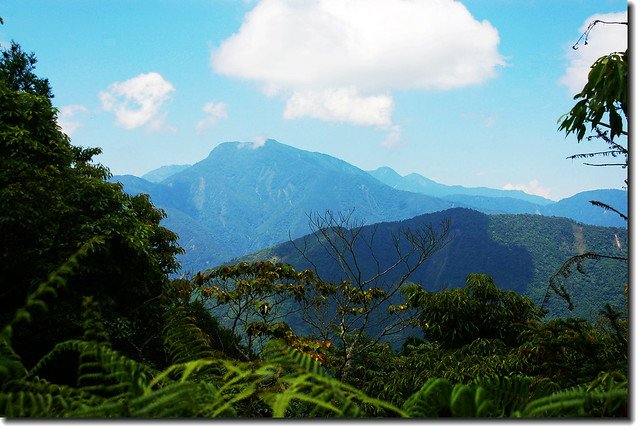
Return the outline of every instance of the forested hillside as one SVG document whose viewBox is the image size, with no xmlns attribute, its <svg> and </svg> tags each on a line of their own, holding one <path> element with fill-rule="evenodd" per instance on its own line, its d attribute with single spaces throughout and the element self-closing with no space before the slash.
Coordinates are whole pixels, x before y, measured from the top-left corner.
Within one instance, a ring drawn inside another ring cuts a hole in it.
<svg viewBox="0 0 640 430">
<path fill-rule="evenodd" d="M 416 269 L 408 279 L 431 291 L 460 287 L 469 273 L 485 273 L 491 275 L 500 288 L 526 295 L 542 306 L 551 278 L 569 257 L 589 251 L 596 253 L 624 257 L 628 254 L 627 229 L 599 227 L 579 224 L 565 218 L 530 215 L 486 215 L 476 211 L 458 208 L 435 213 L 422 215 L 405 221 L 364 226 L 358 232 L 353 244 L 354 256 L 363 277 L 370 278 L 382 267 L 390 267 L 396 258 L 395 240 L 399 240 L 402 247 L 406 245 L 405 231 L 418 233 L 428 225 L 436 228 L 446 221 L 450 223 L 447 244 Z M 625 300 L 624 287 L 628 282 L 627 261 L 606 261 L 595 263 L 585 263 L 584 273 L 575 272 L 564 281 L 574 297 L 575 309 L 567 313 L 567 306 L 553 297 L 548 305 L 553 316 L 578 316 L 593 320 L 602 304 L 607 302 L 621 307 Z M 238 259 L 237 261 L 254 261 L 271 260 L 291 264 L 299 270 L 314 269 L 324 279 L 338 283 L 345 275 L 343 267 L 333 254 L 333 249 L 324 245 L 324 238 L 312 234 Z M 384 284 L 393 284 L 407 268 L 403 265 L 390 270 L 379 281 Z M 343 227 L 357 227 L 357 219 L 350 219 Z"/>
</svg>

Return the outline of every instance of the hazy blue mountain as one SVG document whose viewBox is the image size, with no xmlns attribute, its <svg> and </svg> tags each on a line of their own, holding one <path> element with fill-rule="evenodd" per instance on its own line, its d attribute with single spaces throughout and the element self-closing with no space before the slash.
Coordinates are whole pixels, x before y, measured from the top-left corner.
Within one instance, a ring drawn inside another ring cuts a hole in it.
<svg viewBox="0 0 640 430">
<path fill-rule="evenodd" d="M 485 273 L 491 275 L 502 289 L 515 291 L 528 295 L 538 303 L 542 302 L 549 280 L 569 257 L 589 251 L 612 255 L 624 256 L 628 254 L 627 230 L 622 228 L 589 226 L 564 218 L 533 215 L 488 215 L 468 209 L 457 208 L 435 213 L 421 215 L 404 221 L 382 223 L 365 227 L 360 234 L 362 240 L 355 247 L 360 269 L 365 280 L 392 263 L 396 257 L 392 240 L 393 235 L 401 237 L 404 230 L 416 231 L 427 224 L 437 228 L 445 218 L 450 220 L 450 243 L 426 261 L 409 279 L 432 291 L 463 286 L 468 273 Z M 575 309 L 573 315 L 593 319 L 606 301 L 621 306 L 624 302 L 623 286 L 628 282 L 628 270 L 624 262 L 610 260 L 588 261 L 584 264 L 585 274 L 575 273 L 566 280 L 566 286 L 574 297 Z M 250 261 L 273 259 L 294 265 L 298 270 L 315 268 L 295 248 L 304 249 L 323 279 L 338 282 L 346 278 L 340 268 L 312 234 L 235 260 Z M 554 296 L 549 304 L 555 315 L 566 313 L 566 304 Z M 401 274 L 403 267 L 398 267 L 381 280 L 382 286 L 392 284 Z"/>
<path fill-rule="evenodd" d="M 591 204 L 590 201 L 599 201 L 606 204 L 624 214 L 628 216 L 628 194 L 625 190 L 613 189 L 585 191 L 547 206 L 541 209 L 543 214 L 551 216 L 555 216 L 568 217 L 579 221 L 585 223 L 604 226 L 610 226 L 627 227 L 627 222 L 616 213 Z"/>
<path fill-rule="evenodd" d="M 151 182 L 157 183 L 161 182 L 167 178 L 191 166 L 192 165 L 186 164 L 184 165 L 170 165 L 162 166 L 147 173 L 141 177 Z"/>
<path fill-rule="evenodd" d="M 387 185 L 397 189 L 425 194 L 443 198 L 456 195 L 461 195 L 504 198 L 503 197 L 522 200 L 542 206 L 553 203 L 553 201 L 539 196 L 531 195 L 519 190 L 507 190 L 495 189 L 484 187 L 475 187 L 469 188 L 458 185 L 443 185 L 416 173 L 412 173 L 405 176 L 402 176 L 389 167 L 381 167 L 368 173 Z"/>
<path fill-rule="evenodd" d="M 601 226 L 627 227 L 627 224 L 618 214 L 593 205 L 588 201 L 596 200 L 607 204 L 627 215 L 628 207 L 628 195 L 626 191 L 610 189 L 606 190 L 595 190 L 583 192 L 557 202 L 538 196 L 530 195 L 519 190 L 501 190 L 482 187 L 470 188 L 459 186 L 443 185 L 415 173 L 402 176 L 389 167 L 383 167 L 368 173 L 382 182 L 397 189 L 406 190 L 436 197 L 452 202 L 455 206 L 473 209 L 490 214 L 539 214 L 566 217 L 582 223 Z"/>
<path fill-rule="evenodd" d="M 191 251 L 182 257 L 183 267 L 200 270 L 223 262 L 233 257 L 263 248 L 310 232 L 308 225 L 308 214 L 317 211 L 354 211 L 353 216 L 369 223 L 405 219 L 421 213 L 431 212 L 453 207 L 453 203 L 426 195 L 396 190 L 380 182 L 362 170 L 328 155 L 300 150 L 268 139 L 264 145 L 256 148 L 249 143 L 229 142 L 218 145 L 207 158 L 167 178 L 158 184 L 129 176 L 113 178 L 123 183 L 125 191 L 131 193 L 145 192 L 150 195 L 154 203 L 168 212 L 178 214 L 179 219 L 169 219 L 165 224 L 179 234 L 182 246 L 189 242 Z M 194 225 L 205 228 L 210 241 L 196 239 L 198 230 Z"/>
<path fill-rule="evenodd" d="M 371 223 L 408 219 L 417 215 L 457 207 L 466 207 L 488 213 L 538 213 L 568 217 L 589 224 L 621 225 L 618 215 L 593 207 L 584 199 L 595 198 L 613 204 L 627 194 L 619 190 L 596 191 L 555 203 L 542 205 L 508 196 L 522 193 L 494 190 L 499 196 L 448 194 L 442 198 L 392 188 L 361 169 L 328 155 L 300 150 L 268 139 L 263 146 L 256 147 L 250 143 L 231 142 L 223 143 L 214 148 L 206 159 L 174 173 L 157 183 L 133 176 L 116 176 L 112 180 L 122 182 L 125 191 L 132 194 L 148 193 L 155 204 L 166 211 L 169 217 L 162 223 L 179 235 L 181 245 L 188 251 L 180 259 L 186 271 L 204 270 L 236 257 L 309 233 L 308 215 L 313 212 L 339 212 L 354 211 L 353 217 Z M 395 176 L 403 178 L 389 168 L 377 170 L 390 180 Z M 432 182 L 449 193 L 459 189 Z M 416 176 L 415 180 L 429 183 L 428 179 Z"/>
</svg>

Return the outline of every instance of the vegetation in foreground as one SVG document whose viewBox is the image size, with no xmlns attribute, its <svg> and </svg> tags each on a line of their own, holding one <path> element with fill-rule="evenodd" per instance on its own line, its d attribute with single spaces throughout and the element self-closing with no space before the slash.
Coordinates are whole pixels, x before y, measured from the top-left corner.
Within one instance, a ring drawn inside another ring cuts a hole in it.
<svg viewBox="0 0 640 430">
<path fill-rule="evenodd" d="M 430 417 L 628 417 L 628 310 L 605 305 L 597 323 L 576 319 L 544 320 L 542 311 L 528 298 L 500 290 L 489 275 L 469 274 L 464 286 L 435 293 L 409 283 L 398 285 L 405 302 L 391 304 L 385 290 L 362 282 L 327 283 L 310 271 L 297 272 L 294 267 L 266 262 L 223 267 L 190 280 L 170 280 L 168 275 L 177 268 L 175 257 L 180 250 L 174 234 L 159 225 L 163 215 L 145 196 L 127 196 L 117 184 L 107 183 L 108 171 L 90 160 L 99 150 L 75 148 L 58 128 L 49 83 L 33 74 L 35 59 L 14 43 L 0 61 L 0 250 L 2 254 L 0 276 L 0 415 L 7 417 L 87 418 L 132 417 Z M 406 338 L 398 351 L 366 329 L 374 307 L 397 317 L 392 327 L 415 327 L 422 335 Z M 312 318 L 306 334 L 294 333 L 282 319 L 288 313 L 323 313 L 326 324 L 314 327 Z M 235 325 L 224 327 L 209 309 L 222 307 L 237 316 Z"/>
</svg>

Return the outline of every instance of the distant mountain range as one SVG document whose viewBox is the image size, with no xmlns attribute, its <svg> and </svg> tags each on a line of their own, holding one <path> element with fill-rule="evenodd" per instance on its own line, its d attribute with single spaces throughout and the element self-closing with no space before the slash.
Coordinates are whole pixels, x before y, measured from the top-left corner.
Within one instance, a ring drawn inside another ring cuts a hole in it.
<svg viewBox="0 0 640 430">
<path fill-rule="evenodd" d="M 384 183 L 396 189 L 415 192 L 438 197 L 453 203 L 457 206 L 475 209 L 485 213 L 526 214 L 537 214 L 541 215 L 566 217 L 582 223 L 601 226 L 627 227 L 627 223 L 616 213 L 588 203 L 592 200 L 603 202 L 627 215 L 628 210 L 628 196 L 626 191 L 611 189 L 595 190 L 582 192 L 556 202 L 539 196 L 531 195 L 519 190 L 505 190 L 482 187 L 467 188 L 457 185 L 451 186 L 438 183 L 415 173 L 402 176 L 389 167 L 382 167 L 369 173 Z"/>
<path fill-rule="evenodd" d="M 525 294 L 541 305 L 551 278 L 569 257 L 589 251 L 607 255 L 628 256 L 627 230 L 623 228 L 588 226 L 564 218 L 529 215 L 489 215 L 467 209 L 457 208 L 419 216 L 399 222 L 389 222 L 366 226 L 361 230 L 353 247 L 363 279 L 369 279 L 383 268 L 390 267 L 397 258 L 393 237 L 400 237 L 400 246 L 408 246 L 402 232 L 407 230 L 415 232 L 422 227 L 431 225 L 437 230 L 444 219 L 450 220 L 449 243 L 427 260 L 408 280 L 432 291 L 463 286 L 468 273 L 490 274 L 500 288 Z M 625 261 L 601 260 L 585 262 L 583 275 L 576 270 L 564 282 L 573 299 L 575 310 L 571 315 L 594 319 L 606 302 L 622 307 L 625 299 L 623 289 L 628 282 L 628 271 Z M 291 264 L 299 270 L 315 269 L 322 279 L 338 282 L 346 278 L 341 268 L 328 252 L 326 244 L 320 244 L 313 234 L 239 258 L 235 261 L 255 261 L 266 260 L 279 261 Z M 404 273 L 405 265 L 400 265 L 378 281 L 375 286 L 387 288 Z M 552 293 L 549 304 L 552 315 L 567 314 L 567 305 Z"/>
<path fill-rule="evenodd" d="M 148 193 L 155 205 L 164 209 L 168 215 L 164 225 L 176 232 L 187 253 L 181 257 L 183 269 L 192 272 L 216 266 L 232 259 L 309 233 L 308 214 L 317 211 L 353 211 L 353 217 L 365 220 L 367 224 L 389 221 L 399 221 L 427 213 L 458 207 L 466 207 L 488 213 L 534 213 L 568 217 L 580 222 L 604 225 L 624 225 L 618 215 L 590 205 L 587 200 L 601 200 L 626 213 L 626 193 L 621 190 L 607 190 L 589 191 L 555 203 L 544 198 L 515 191 L 442 185 L 416 174 L 403 177 L 387 167 L 369 173 L 328 155 L 301 150 L 268 139 L 264 145 L 256 148 L 249 143 L 233 142 L 222 143 L 213 149 L 207 158 L 193 165 L 165 166 L 148 173 L 141 178 L 133 176 L 116 176 L 111 179 L 122 183 L 125 191 L 132 194 Z"/>
<path fill-rule="evenodd" d="M 505 190 L 482 187 L 477 187 L 469 188 L 457 185 L 450 186 L 441 184 L 415 173 L 402 176 L 389 167 L 383 167 L 368 172 L 377 179 L 390 186 L 397 189 L 430 195 L 447 199 L 452 196 L 466 196 L 517 199 L 537 205 L 542 206 L 554 203 L 553 201 L 536 195 L 531 195 L 519 190 Z"/>
</svg>

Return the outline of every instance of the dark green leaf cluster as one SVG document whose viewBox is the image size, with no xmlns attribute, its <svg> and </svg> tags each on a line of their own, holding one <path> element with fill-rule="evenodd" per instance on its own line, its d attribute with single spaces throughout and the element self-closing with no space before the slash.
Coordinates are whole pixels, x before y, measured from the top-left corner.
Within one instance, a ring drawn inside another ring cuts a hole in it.
<svg viewBox="0 0 640 430">
<path fill-rule="evenodd" d="M 459 347 L 470 343 L 475 339 L 497 339 L 508 345 L 514 345 L 522 326 L 529 321 L 538 321 L 543 315 L 537 305 L 530 299 L 509 291 L 503 291 L 497 287 L 489 275 L 471 274 L 467 278 L 465 287 L 433 293 L 423 290 L 415 285 L 405 289 L 408 305 L 418 309 L 417 324 L 423 331 L 427 339 L 441 343 L 446 348 Z"/>
<path fill-rule="evenodd" d="M 612 141 L 621 135 L 626 135 L 624 123 L 628 117 L 628 51 L 623 52 L 616 52 L 600 58 L 593 64 L 589 73 L 588 81 L 583 90 L 574 97 L 579 100 L 569 113 L 561 118 L 560 130 L 565 130 L 567 134 L 576 133 L 578 141 L 582 140 L 587 130 L 587 124 L 593 130 L 600 126 L 609 129 L 609 139 Z"/>
<path fill-rule="evenodd" d="M 28 93 L 47 98 L 53 98 L 53 94 L 48 79 L 42 78 L 38 78 L 33 71 L 37 60 L 34 53 L 27 54 L 23 51 L 18 43 L 12 40 L 11 45 L 8 49 L 2 51 L 2 59 L 0 62 L 0 80 L 4 81 L 10 89 Z"/>
<path fill-rule="evenodd" d="M 77 250 L 100 237 L 104 244 L 104 252 L 88 254 L 56 292 L 58 299 L 40 319 L 14 327 L 14 347 L 30 365 L 43 353 L 70 334 L 80 335 L 82 329 L 80 312 L 82 296 L 94 296 L 102 308 L 107 330 L 114 335 L 113 344 L 139 358 L 159 359 L 161 348 L 158 332 L 160 325 L 143 333 L 159 310 L 160 298 L 169 273 L 178 268 L 175 256 L 180 250 L 174 233 L 160 226 L 164 213 L 151 205 L 148 197 L 143 195 L 133 197 L 123 193 L 119 185 L 107 182 L 109 170 L 90 161 L 100 150 L 74 147 L 57 124 L 57 110 L 52 106 L 49 93 L 38 89 L 49 84 L 33 75 L 35 57 L 23 53 L 15 42 L 0 58 L 0 214 L 0 302 L 0 324 L 6 325 L 13 316 L 13 311 Z"/>
</svg>

